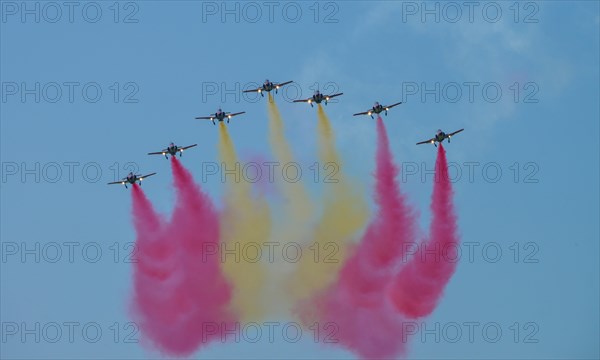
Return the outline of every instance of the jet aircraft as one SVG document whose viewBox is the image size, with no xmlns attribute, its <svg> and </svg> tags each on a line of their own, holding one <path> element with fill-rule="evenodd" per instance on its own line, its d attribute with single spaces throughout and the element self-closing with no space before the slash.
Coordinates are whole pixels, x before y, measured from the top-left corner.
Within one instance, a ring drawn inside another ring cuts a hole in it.
<svg viewBox="0 0 600 360">
<path fill-rule="evenodd" d="M 264 98 L 264 92 L 270 92 L 275 89 L 275 93 L 278 93 L 278 89 L 293 82 L 294 81 L 289 81 L 281 83 L 274 83 L 266 79 L 262 86 L 256 89 L 245 90 L 242 92 L 246 93 L 253 92 L 257 92 L 261 94 Z"/>
<path fill-rule="evenodd" d="M 178 152 L 180 156 L 181 157 L 184 150 L 197 146 L 197 144 L 189 145 L 191 146 L 180 147 L 171 142 L 169 146 L 165 149 L 159 152 L 152 152 L 147 154 L 150 155 L 164 155 L 168 160 L 168 154 L 175 156 Z"/>
<path fill-rule="evenodd" d="M 379 114 L 383 112 L 387 117 L 388 110 L 398 105 L 402 104 L 402 102 L 399 102 L 391 105 L 385 106 L 381 105 L 379 102 L 375 102 L 374 106 L 369 110 L 367 111 L 354 114 L 353 116 L 363 115 L 367 115 L 373 118 L 373 114 Z"/>
<path fill-rule="evenodd" d="M 343 93 L 339 93 L 330 95 L 324 95 L 318 90 L 316 90 L 314 94 L 311 98 L 299 100 L 295 100 L 293 101 L 297 103 L 300 102 L 305 102 L 310 103 L 311 107 L 315 106 L 312 104 L 315 103 L 319 104 L 324 101 L 324 102 L 326 106 L 328 102 L 331 98 L 343 95 Z"/>
<path fill-rule="evenodd" d="M 229 122 L 232 117 L 240 115 L 245 113 L 245 111 L 236 113 L 223 112 L 221 108 L 219 108 L 216 113 L 209 115 L 211 116 L 201 117 L 196 117 L 195 119 L 207 120 L 211 120 L 214 126 L 215 124 L 216 126 L 215 120 L 217 120 L 221 122 L 225 119 L 227 119 L 227 123 L 230 123 Z"/>
<path fill-rule="evenodd" d="M 127 188 L 127 184 L 134 184 L 137 182 L 141 187 L 142 180 L 148 177 L 155 175 L 157 173 L 153 173 L 142 176 L 141 175 L 137 175 L 132 172 L 130 172 L 127 176 L 120 181 L 108 183 L 108 185 L 116 184 L 120 184 L 125 185 L 125 188 Z"/>
<path fill-rule="evenodd" d="M 441 130 L 439 128 L 434 137 L 430 139 L 425 141 L 419 142 L 416 145 L 429 143 L 434 144 L 437 148 L 437 143 L 441 143 L 446 139 L 448 139 L 448 143 L 450 143 L 450 138 L 455 135 L 463 131 L 465 129 L 461 129 L 451 133 L 447 134 Z"/>
</svg>

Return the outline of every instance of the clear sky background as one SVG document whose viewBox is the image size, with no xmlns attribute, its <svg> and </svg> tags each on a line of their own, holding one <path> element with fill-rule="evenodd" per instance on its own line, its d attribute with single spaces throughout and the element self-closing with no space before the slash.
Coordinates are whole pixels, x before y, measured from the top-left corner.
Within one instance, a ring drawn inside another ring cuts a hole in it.
<svg viewBox="0 0 600 360">
<path fill-rule="evenodd" d="M 170 140 L 182 145 L 200 144 L 182 159 L 218 206 L 224 185 L 214 176 L 202 181 L 202 162 L 217 161 L 218 128 L 192 118 L 214 112 L 222 103 L 225 111 L 248 111 L 228 128 L 242 159 L 271 159 L 265 101 L 235 91 L 253 82 L 295 80 L 295 86 L 277 99 L 294 152 L 304 165 L 315 160 L 316 111 L 307 105 L 290 103 L 286 99 L 310 96 L 316 84 L 345 92 L 338 102 L 327 107 L 340 151 L 349 173 L 358 179 L 370 197 L 375 147 L 375 123 L 368 117 L 351 117 L 353 113 L 366 110 L 377 100 L 383 103 L 405 101 L 385 118 L 395 161 L 417 172 L 397 180 L 420 213 L 421 228 L 428 229 L 432 175 L 421 178 L 425 169 L 434 169 L 434 147 L 413 145 L 432 136 L 436 129 L 467 129 L 446 146 L 448 157 L 463 174 L 454 184 L 462 243 L 475 247 L 471 260 L 466 245 L 456 272 L 435 312 L 425 320 L 427 330 L 439 325 L 439 341 L 423 329 L 410 341 L 410 358 L 599 358 L 599 347 L 599 4 L 593 1 L 570 1 L 477 3 L 470 19 L 468 7 L 459 2 L 440 6 L 437 14 L 424 15 L 422 2 L 352 1 L 279 3 L 270 19 L 268 3 L 165 1 L 76 3 L 70 19 L 68 6 L 36 2 L 2 2 L 0 45 L 1 85 L 1 224 L 2 255 L 0 285 L 3 358 L 136 358 L 160 356 L 137 343 L 127 343 L 132 266 L 124 260 L 136 235 L 132 226 L 130 193 L 121 187 L 105 186 L 132 161 L 143 173 L 157 171 L 158 175 L 144 183 L 144 190 L 160 212 L 169 213 L 174 201 L 168 162 L 144 154 L 162 149 Z M 193 354 L 197 358 L 329 357 L 354 358 L 347 350 L 315 344 L 308 333 L 293 345 L 276 333 L 275 341 L 213 343 Z M 80 334 L 84 324 L 95 323 L 103 332 L 94 344 Z M 52 323 L 79 322 L 71 342 L 63 324 L 58 341 Z M 494 322 L 503 332 L 494 344 L 482 332 L 483 326 Z M 465 322 L 479 323 L 470 342 Z M 39 323 L 39 342 L 28 331 Z M 75 243 L 72 262 L 65 243 Z M 455 323 L 464 331 L 454 343 Z M 71 180 L 66 163 L 77 163 Z M 310 183 L 311 192 L 318 193 L 323 187 Z M 475 82 L 472 100 L 466 84 Z M 69 100 L 69 82 L 77 83 Z M 94 103 L 95 86 L 103 92 Z M 27 15 L 24 6 L 40 12 Z M 92 263 L 97 248 L 103 253 Z M 223 6 L 234 11 L 224 16 Z M 503 91 L 496 101 L 496 87 Z"/>
</svg>

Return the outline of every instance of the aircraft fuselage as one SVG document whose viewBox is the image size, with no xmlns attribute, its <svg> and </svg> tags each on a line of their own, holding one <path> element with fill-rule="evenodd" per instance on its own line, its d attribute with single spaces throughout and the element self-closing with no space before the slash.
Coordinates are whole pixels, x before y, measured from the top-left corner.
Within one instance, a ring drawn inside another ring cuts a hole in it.
<svg viewBox="0 0 600 360">
<path fill-rule="evenodd" d="M 387 116 L 387 110 L 381 105 L 376 105 L 372 107 L 372 109 L 366 114 L 372 117 L 370 118 L 373 118 L 373 114 L 379 114 L 385 111 L 385 115 Z"/>
<path fill-rule="evenodd" d="M 319 93 L 312 96 L 312 101 L 318 104 L 319 104 L 323 101 L 327 102 L 326 98 L 323 94 Z"/>
<path fill-rule="evenodd" d="M 230 118 L 226 112 L 218 112 L 214 114 L 215 118 L 215 119 L 221 122 L 223 122 L 227 117 L 227 122 L 229 122 L 229 118 Z M 214 121 L 213 119 L 213 123 L 214 125 Z"/>
<path fill-rule="evenodd" d="M 135 184 L 137 182 L 141 187 L 141 180 L 135 175 L 128 175 L 123 183 L 127 189 L 127 183 L 131 184 Z"/>
<path fill-rule="evenodd" d="M 447 135 L 443 132 L 438 132 L 437 134 L 436 132 L 435 139 L 436 141 L 442 143 L 447 137 Z"/>
<path fill-rule="evenodd" d="M 167 148 L 167 152 L 171 155 L 176 155 L 179 150 L 178 146 L 173 145 L 175 146 L 170 146 Z"/>
<path fill-rule="evenodd" d="M 372 111 L 376 114 L 378 114 L 384 111 L 386 109 L 381 105 L 377 105 L 379 106 L 374 106 L 372 109 Z"/>
<path fill-rule="evenodd" d="M 273 90 L 276 90 L 277 93 L 278 88 L 276 87 L 274 83 L 270 82 L 268 83 L 264 83 L 262 86 L 262 91 L 266 91 L 269 92 Z"/>
</svg>

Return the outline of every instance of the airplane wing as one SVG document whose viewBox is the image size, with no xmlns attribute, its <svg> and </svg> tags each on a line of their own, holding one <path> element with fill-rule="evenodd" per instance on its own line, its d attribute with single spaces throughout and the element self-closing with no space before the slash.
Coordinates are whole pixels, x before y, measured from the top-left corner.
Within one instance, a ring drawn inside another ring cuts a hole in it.
<svg viewBox="0 0 600 360">
<path fill-rule="evenodd" d="M 256 92 L 258 92 L 262 90 L 262 88 L 256 88 L 258 89 L 254 89 L 244 90 L 243 93 Z"/>
<path fill-rule="evenodd" d="M 300 102 L 307 102 L 312 101 L 312 98 L 310 98 L 306 99 L 294 100 L 293 102 L 299 103 Z"/>
<path fill-rule="evenodd" d="M 342 93 L 337 93 L 339 94 L 335 94 L 324 97 L 328 100 L 334 97 L 336 97 L 344 94 Z"/>
<path fill-rule="evenodd" d="M 275 84 L 276 87 L 279 87 L 284 86 L 293 82 L 294 81 L 286 81 L 288 82 L 278 83 L 280 84 Z"/>
<path fill-rule="evenodd" d="M 148 177 L 155 175 L 157 173 L 150 173 L 152 174 L 148 174 L 143 176 L 138 177 L 139 180 L 142 180 Z"/>
<path fill-rule="evenodd" d="M 108 185 L 117 184 L 124 184 L 125 181 L 118 181 L 116 182 L 112 182 L 108 183 Z"/>
<path fill-rule="evenodd" d="M 232 117 L 246 113 L 245 112 L 245 111 L 243 112 L 233 113 L 231 114 L 227 114 L 228 117 Z"/>
<path fill-rule="evenodd" d="M 366 115 L 370 114 L 369 113 L 369 111 L 365 111 L 367 112 L 364 112 L 353 114 L 353 116 Z"/>
<path fill-rule="evenodd" d="M 384 107 L 384 108 L 389 109 L 390 109 L 398 105 L 402 104 L 402 102 L 400 102 L 390 105 Z"/>
<path fill-rule="evenodd" d="M 430 139 L 425 141 L 419 142 L 415 145 L 424 144 L 431 143 L 435 142 L 435 139 L 433 138 Z"/>
<path fill-rule="evenodd" d="M 453 136 L 458 133 L 462 132 L 464 129 L 465 128 L 458 130 L 452 133 L 448 134 L 448 136 Z"/>
<path fill-rule="evenodd" d="M 153 152 L 147 154 L 149 155 L 162 155 L 168 150 L 166 149 L 165 149 L 160 152 Z"/>
<path fill-rule="evenodd" d="M 189 148 L 191 148 L 197 146 L 197 144 L 195 144 L 188 146 L 179 148 L 179 150 L 185 150 Z"/>
<path fill-rule="evenodd" d="M 212 116 L 207 116 L 205 117 L 197 117 L 194 119 L 208 120 L 212 120 L 216 117 Z"/>
</svg>

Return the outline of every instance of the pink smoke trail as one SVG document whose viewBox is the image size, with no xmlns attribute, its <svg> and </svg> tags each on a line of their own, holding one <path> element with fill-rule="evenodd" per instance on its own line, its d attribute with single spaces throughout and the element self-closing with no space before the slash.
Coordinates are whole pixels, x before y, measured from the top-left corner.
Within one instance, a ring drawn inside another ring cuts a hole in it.
<svg viewBox="0 0 600 360">
<path fill-rule="evenodd" d="M 411 318 L 419 318 L 429 315 L 435 308 L 442 295 L 444 288 L 456 269 L 456 258 L 453 254 L 456 250 L 459 243 L 459 239 L 457 231 L 457 218 L 454 211 L 452 186 L 449 177 L 445 150 L 440 143 L 436 165 L 436 172 L 431 206 L 432 220 L 430 227 L 430 239 L 419 247 L 414 257 L 404 266 L 396 277 L 390 292 L 391 299 L 398 311 Z"/>
<path fill-rule="evenodd" d="M 137 234 L 136 247 L 136 270 L 139 270 L 140 277 L 136 278 L 136 290 L 138 285 L 142 287 L 138 290 L 152 289 L 145 286 L 148 282 L 159 282 L 167 279 L 172 271 L 173 263 L 169 260 L 174 252 L 174 248 L 171 244 L 160 241 L 161 234 L 165 225 L 162 219 L 155 211 L 152 205 L 138 185 L 134 183 L 132 193 L 132 206 L 134 222 L 134 226 Z M 136 291 L 135 295 L 144 293 Z"/>
<path fill-rule="evenodd" d="M 220 270 L 218 253 L 219 225 L 217 214 L 209 198 L 196 186 L 190 173 L 184 169 L 177 159 L 172 158 L 171 164 L 177 196 L 176 205 L 170 223 L 162 226 L 148 201 L 138 187 L 134 186 L 134 221 L 136 225 L 138 250 L 134 278 L 135 288 L 134 309 L 141 331 L 156 348 L 166 354 L 177 356 L 187 356 L 199 348 L 220 337 L 222 332 L 214 330 L 233 319 L 227 310 L 232 291 Z"/>
<path fill-rule="evenodd" d="M 310 303 L 304 304 L 301 310 L 305 320 L 309 312 L 316 310 L 321 326 L 330 326 L 329 332 L 320 329 L 324 336 L 329 334 L 342 345 L 364 358 L 389 358 L 405 352 L 402 318 L 385 296 L 386 290 L 393 278 L 395 265 L 399 263 L 407 244 L 414 242 L 416 225 L 414 212 L 408 205 L 396 182 L 398 170 L 393 161 L 383 120 L 378 116 L 377 124 L 378 145 L 376 159 L 376 173 L 375 200 L 379 207 L 378 212 L 368 228 L 362 240 L 344 266 L 336 283 Z"/>
</svg>

